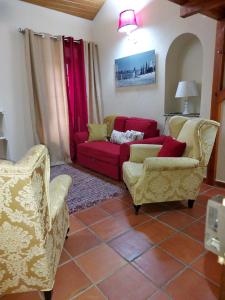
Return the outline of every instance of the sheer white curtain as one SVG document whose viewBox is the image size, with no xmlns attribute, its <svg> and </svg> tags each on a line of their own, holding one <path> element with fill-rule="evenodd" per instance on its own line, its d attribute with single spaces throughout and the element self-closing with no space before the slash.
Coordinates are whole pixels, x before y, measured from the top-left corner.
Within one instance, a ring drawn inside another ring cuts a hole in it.
<svg viewBox="0 0 225 300">
<path fill-rule="evenodd" d="M 25 41 L 26 59 L 28 78 L 28 82 L 30 97 L 30 106 L 32 121 L 34 139 L 34 143 L 41 143 L 47 145 L 50 155 L 52 164 L 57 164 L 70 161 L 69 144 L 69 132 L 67 99 L 65 81 L 62 38 L 53 39 L 47 34 L 40 36 L 27 29 L 25 31 Z"/>
<path fill-rule="evenodd" d="M 103 108 L 101 91 L 100 76 L 99 58 L 98 53 L 98 46 L 92 42 L 84 42 L 84 49 L 85 65 L 86 81 L 88 112 L 88 121 L 91 123 L 102 123 L 103 121 Z"/>
</svg>

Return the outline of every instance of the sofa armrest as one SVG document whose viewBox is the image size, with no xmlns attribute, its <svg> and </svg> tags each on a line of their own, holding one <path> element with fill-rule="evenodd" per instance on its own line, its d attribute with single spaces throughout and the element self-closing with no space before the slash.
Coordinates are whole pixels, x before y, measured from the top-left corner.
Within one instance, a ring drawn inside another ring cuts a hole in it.
<svg viewBox="0 0 225 300">
<path fill-rule="evenodd" d="M 199 167 L 199 162 L 198 160 L 186 157 L 181 157 L 177 158 L 171 157 L 152 157 L 150 158 L 146 158 L 144 162 L 144 170 L 153 171 L 161 171 L 180 170 L 191 169 Z"/>
<path fill-rule="evenodd" d="M 146 158 L 151 157 L 156 157 L 159 152 L 160 148 L 161 150 L 162 145 L 146 144 L 134 144 L 129 147 L 131 147 L 130 152 L 130 161 L 132 162 L 139 163 L 143 163 Z"/>
<path fill-rule="evenodd" d="M 88 140 L 89 133 L 87 132 L 78 132 L 74 134 L 74 140 L 76 145 L 83 143 Z"/>
</svg>

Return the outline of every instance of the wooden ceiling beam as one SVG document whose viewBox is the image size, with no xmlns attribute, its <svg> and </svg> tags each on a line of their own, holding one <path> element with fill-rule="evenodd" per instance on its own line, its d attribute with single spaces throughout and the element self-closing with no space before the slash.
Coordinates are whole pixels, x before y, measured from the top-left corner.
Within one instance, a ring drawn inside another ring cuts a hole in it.
<svg viewBox="0 0 225 300">
<path fill-rule="evenodd" d="M 207 16 L 217 20 L 221 20 L 225 19 L 225 0 L 167 0 L 169 1 L 177 4 L 181 6 L 180 13 L 180 17 L 184 18 L 200 13 Z"/>
<path fill-rule="evenodd" d="M 183 5 L 187 3 L 189 1 L 187 0 L 168 0 L 171 2 L 175 3 L 179 5 Z"/>
<path fill-rule="evenodd" d="M 190 1 L 185 4 L 182 7 L 181 5 L 180 15 L 183 19 L 184 18 L 191 16 L 195 14 L 200 13 L 207 15 L 211 17 L 217 18 L 217 19 L 225 17 L 225 10 L 224 12 L 225 1 L 223 0 L 207 0 L 209 1 L 204 0 L 198 1 Z M 222 8 L 223 10 L 220 14 L 218 13 L 213 13 L 213 10 L 218 8 Z"/>
</svg>

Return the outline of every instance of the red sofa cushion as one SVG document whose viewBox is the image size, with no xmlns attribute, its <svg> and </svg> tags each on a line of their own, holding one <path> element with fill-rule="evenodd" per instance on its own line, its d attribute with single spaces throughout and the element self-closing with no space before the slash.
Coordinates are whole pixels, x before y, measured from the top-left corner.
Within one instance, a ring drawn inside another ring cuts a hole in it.
<svg viewBox="0 0 225 300">
<path fill-rule="evenodd" d="M 130 119 L 126 120 L 125 131 L 128 130 L 134 130 L 139 131 L 144 133 L 144 138 L 155 136 L 155 134 L 157 127 L 157 122 L 153 120 L 144 119 L 140 118 L 128 118 Z"/>
<path fill-rule="evenodd" d="M 158 157 L 180 157 L 182 156 L 184 152 L 186 147 L 186 143 L 180 142 L 176 140 L 171 137 L 167 137 L 163 145 L 158 154 Z"/>
<path fill-rule="evenodd" d="M 114 129 L 118 131 L 123 131 L 121 132 L 125 131 L 125 128 L 126 122 L 128 119 L 128 117 L 123 116 L 119 116 L 118 118 L 117 116 L 114 122 Z"/>
<path fill-rule="evenodd" d="M 78 145 L 78 152 L 83 155 L 85 155 L 92 158 L 97 160 L 106 162 L 113 165 L 119 165 L 120 153 L 120 145 L 111 143 L 109 142 L 101 141 L 97 141 L 95 142 L 89 142 L 81 144 Z"/>
</svg>

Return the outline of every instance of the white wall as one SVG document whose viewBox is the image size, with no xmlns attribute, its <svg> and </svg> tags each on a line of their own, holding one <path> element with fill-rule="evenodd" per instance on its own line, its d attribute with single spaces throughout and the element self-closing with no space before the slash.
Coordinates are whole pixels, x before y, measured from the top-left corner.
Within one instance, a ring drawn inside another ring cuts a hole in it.
<svg viewBox="0 0 225 300">
<path fill-rule="evenodd" d="M 202 15 L 198 15 L 185 19 L 179 18 L 180 9 L 178 5 L 172 3 L 167 0 L 143 0 L 135 1 L 107 0 L 105 4 L 94 20 L 94 28 L 93 35 L 94 39 L 99 45 L 104 108 L 104 115 L 115 113 L 121 114 L 152 118 L 158 120 L 161 129 L 165 120 L 163 116 L 164 110 L 165 82 L 165 66 L 166 56 L 169 48 L 174 39 L 183 33 L 189 32 L 195 34 L 200 40 L 203 46 L 203 75 L 201 115 L 209 118 L 210 110 L 211 92 L 214 56 L 214 52 L 216 25 L 217 22 Z M 115 59 L 151 49 L 155 49 L 157 54 L 157 84 L 153 85 L 123 88 L 115 88 L 114 69 L 114 61 Z M 137 44 L 130 42 L 126 35 L 117 32 L 117 24 L 119 12 L 125 8 L 135 8 L 138 13 L 138 17 L 141 21 L 142 25 L 135 33 Z M 123 8 L 121 3 L 125 3 Z"/>
<path fill-rule="evenodd" d="M 18 28 L 29 28 L 39 32 L 45 32 L 53 34 L 71 35 L 77 38 L 82 38 L 87 40 L 91 39 L 91 21 L 86 20 L 66 14 L 44 8 L 16 0 L 0 0 L 0 35 L 1 39 L 0 52 L 0 110 L 3 109 L 6 114 L 4 117 L 4 133 L 8 139 L 8 158 L 16 160 L 22 156 L 32 144 L 31 131 L 31 123 L 28 106 L 28 95 L 27 91 L 24 52 L 24 40 L 23 35 L 18 32 Z"/>
</svg>

